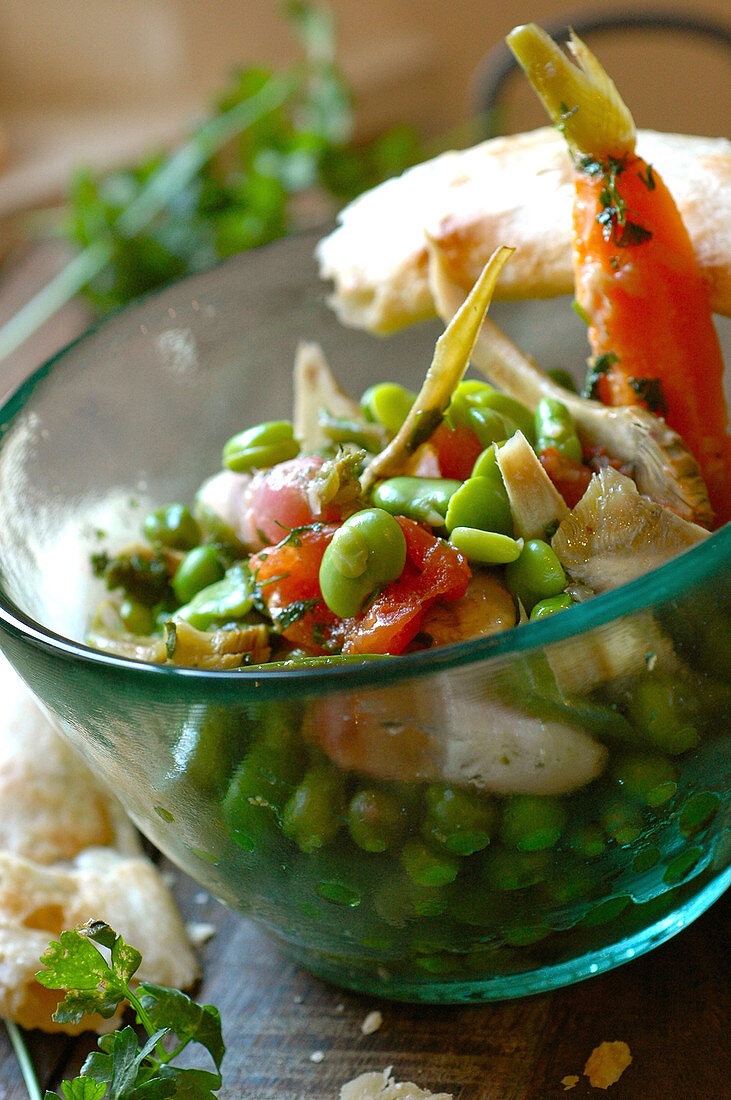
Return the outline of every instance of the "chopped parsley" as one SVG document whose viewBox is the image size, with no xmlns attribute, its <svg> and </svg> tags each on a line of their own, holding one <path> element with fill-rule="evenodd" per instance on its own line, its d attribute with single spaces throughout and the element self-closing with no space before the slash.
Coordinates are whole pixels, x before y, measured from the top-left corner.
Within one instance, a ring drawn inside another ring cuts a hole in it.
<svg viewBox="0 0 731 1100">
<path fill-rule="evenodd" d="M 619 362 L 619 357 L 613 352 L 608 352 L 597 357 L 591 361 L 586 376 L 582 393 L 583 397 L 596 400 L 599 399 L 598 387 L 601 377 L 607 374 L 613 365 Z"/>
<path fill-rule="evenodd" d="M 625 247 L 641 244 L 652 237 L 651 231 L 629 217 L 625 201 L 618 187 L 618 179 L 626 169 L 626 157 L 619 159 L 610 157 L 606 162 L 584 157 L 579 160 L 579 168 L 589 175 L 602 177 L 604 185 L 600 193 L 601 210 L 596 216 L 598 222 L 601 226 L 605 240 L 610 240 L 619 247 Z M 647 178 L 639 176 L 649 189 L 654 189 L 654 178 L 648 165 Z"/>
<path fill-rule="evenodd" d="M 646 405 L 650 411 L 664 417 L 667 415 L 667 402 L 660 378 L 644 378 L 630 377 L 628 381 L 631 388 Z"/>
<path fill-rule="evenodd" d="M 277 631 L 282 632 L 286 629 L 302 619 L 307 613 L 311 611 L 321 602 L 319 597 L 299 600 L 294 601 L 277 613 L 272 615 L 273 622 Z"/>
</svg>

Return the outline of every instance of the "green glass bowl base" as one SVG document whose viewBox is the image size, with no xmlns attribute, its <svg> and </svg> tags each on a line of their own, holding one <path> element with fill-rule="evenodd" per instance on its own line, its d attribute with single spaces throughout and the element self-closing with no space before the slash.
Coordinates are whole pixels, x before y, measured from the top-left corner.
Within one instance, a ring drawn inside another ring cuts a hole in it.
<svg viewBox="0 0 731 1100">
<path fill-rule="evenodd" d="M 702 915 L 731 885 L 731 868 L 715 878 L 681 905 L 653 923 L 608 945 L 560 963 L 520 969 L 517 960 L 515 972 L 465 979 L 432 972 L 419 977 L 397 972 L 397 966 L 373 960 L 345 958 L 296 945 L 271 932 L 281 948 L 292 960 L 317 978 L 342 989 L 395 1001 L 432 1004 L 485 1003 L 519 998 L 548 992 L 575 984 L 629 963 L 665 943 Z"/>
</svg>

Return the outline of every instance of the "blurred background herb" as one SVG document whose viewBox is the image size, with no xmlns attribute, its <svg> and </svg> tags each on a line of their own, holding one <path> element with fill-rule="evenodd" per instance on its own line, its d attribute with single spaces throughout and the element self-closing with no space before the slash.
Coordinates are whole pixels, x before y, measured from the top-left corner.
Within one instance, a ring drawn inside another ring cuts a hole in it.
<svg viewBox="0 0 731 1100">
<path fill-rule="evenodd" d="M 301 0 L 287 0 L 282 11 L 302 49 L 302 59 L 280 72 L 254 66 L 241 69 L 182 145 L 171 152 L 151 157 L 137 165 L 101 175 L 80 168 L 74 175 L 55 230 L 76 249 L 71 261 L 0 329 L 0 362 L 78 294 L 84 295 L 98 317 L 123 306 L 136 297 L 232 255 L 332 218 L 339 206 L 367 188 L 417 162 L 426 155 L 415 129 L 394 126 L 367 142 L 354 143 L 353 96 L 335 61 L 335 29 L 329 8 Z"/>
<path fill-rule="evenodd" d="M 295 0 L 283 8 L 290 26 L 303 48 L 303 60 L 278 77 L 286 88 L 270 108 L 259 113 L 168 195 L 164 207 L 143 227 L 131 234 L 123 216 L 167 162 L 164 155 L 153 157 L 136 166 L 100 177 L 85 169 L 75 173 L 60 229 L 75 246 L 85 249 L 104 236 L 112 246 L 110 259 L 81 289 L 99 315 L 119 307 L 139 295 L 241 251 L 256 247 L 333 215 L 338 206 L 365 189 L 420 159 L 420 141 L 410 128 L 392 129 L 364 145 L 353 145 L 353 97 L 336 64 L 334 25 L 328 9 Z M 236 107 L 254 102 L 278 75 L 259 66 L 240 69 L 213 105 L 210 118 L 229 116 Z M 204 121 L 191 136 L 192 142 L 206 125 Z"/>
</svg>

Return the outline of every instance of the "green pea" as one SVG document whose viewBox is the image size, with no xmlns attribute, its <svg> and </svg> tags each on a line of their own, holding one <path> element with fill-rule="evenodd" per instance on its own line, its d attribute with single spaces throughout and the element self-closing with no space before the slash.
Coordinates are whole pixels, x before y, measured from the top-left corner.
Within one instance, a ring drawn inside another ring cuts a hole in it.
<svg viewBox="0 0 731 1100">
<path fill-rule="evenodd" d="M 463 380 L 456 388 L 445 415 L 448 423 L 453 427 L 469 427 L 485 448 L 495 441 L 505 440 L 515 433 L 517 426 L 513 420 L 489 405 L 487 401 L 497 393 L 492 387 L 482 382 L 471 380 Z"/>
<path fill-rule="evenodd" d="M 309 769 L 285 806 L 282 815 L 282 829 L 304 852 L 311 853 L 323 847 L 332 841 L 339 830 L 343 821 L 345 806 L 344 780 L 341 774 L 328 765 L 316 765 Z"/>
<path fill-rule="evenodd" d="M 500 533 L 481 530 L 469 527 L 455 527 L 450 535 L 449 542 L 457 549 L 461 551 L 471 561 L 486 564 L 502 564 L 515 561 L 521 553 L 521 542 Z"/>
<path fill-rule="evenodd" d="M 476 460 L 471 472 L 471 477 L 487 477 L 492 479 L 497 483 L 504 485 L 501 472 L 497 460 L 497 448 L 496 444 L 491 444 L 482 451 Z"/>
<path fill-rule="evenodd" d="M 495 832 L 498 814 L 495 802 L 488 796 L 449 785 L 433 785 L 427 789 L 424 796 L 426 811 L 421 827 L 422 835 L 427 842 L 433 843 L 456 855 L 470 855 L 486 847 Z"/>
<path fill-rule="evenodd" d="M 267 421 L 252 427 L 230 438 L 223 447 L 223 465 L 232 471 L 239 472 L 249 471 L 255 468 L 266 468 L 293 458 L 299 454 L 300 448 L 295 438 L 292 424 L 288 421 Z"/>
<path fill-rule="evenodd" d="M 563 403 L 553 398 L 544 398 L 539 402 L 535 414 L 535 449 L 537 453 L 551 447 L 572 461 L 581 462 L 583 454 L 582 447 L 569 411 Z"/>
<path fill-rule="evenodd" d="M 383 447 L 384 440 L 382 431 L 374 425 L 343 417 L 335 417 L 325 410 L 321 410 L 318 416 L 318 422 L 323 432 L 333 443 L 340 444 L 351 443 L 368 451 L 375 453 Z"/>
<path fill-rule="evenodd" d="M 696 711 L 695 693 L 689 693 L 686 683 L 666 672 L 654 672 L 638 680 L 633 684 L 626 708 L 627 715 L 642 737 L 659 749 L 672 755 L 677 755 L 697 746 L 700 737 L 695 725 Z"/>
<path fill-rule="evenodd" d="M 576 852 L 588 858 L 595 858 L 603 854 L 606 848 L 606 840 L 604 834 L 598 824 L 591 822 L 576 826 L 571 830 L 566 838 L 567 845 Z"/>
<path fill-rule="evenodd" d="M 234 842 L 239 846 L 249 851 L 255 850 L 267 842 L 276 841 L 279 834 L 279 814 L 302 775 L 304 764 L 300 745 L 291 741 L 283 740 L 277 743 L 259 742 L 248 751 L 231 782 L 223 802 L 223 814 Z"/>
<path fill-rule="evenodd" d="M 683 852 L 670 861 L 663 876 L 663 881 L 669 885 L 674 885 L 678 883 L 688 875 L 696 866 L 702 857 L 703 853 L 703 849 L 699 847 L 694 847 Z"/>
<path fill-rule="evenodd" d="M 367 599 L 378 589 L 401 574 L 406 560 L 406 541 L 398 522 L 385 509 L 371 508 L 355 513 L 336 531 L 323 556 L 319 574 L 320 587 L 325 604 L 339 617 L 349 618 L 359 613 Z"/>
<path fill-rule="evenodd" d="M 530 620 L 548 617 L 560 611 L 565 610 L 574 605 L 575 602 L 570 595 L 563 593 L 563 594 L 542 600 L 535 604 L 530 613 Z"/>
<path fill-rule="evenodd" d="M 562 833 L 566 824 L 567 816 L 565 805 L 561 799 L 549 796 L 529 795 L 512 795 L 505 799 L 500 830 L 500 839 L 506 846 L 527 852 L 532 851 L 540 851 L 555 845 Z"/>
<path fill-rule="evenodd" d="M 604 799 L 599 816 L 599 822 L 608 837 L 623 847 L 633 844 L 642 833 L 643 825 L 642 817 L 637 807 L 625 799 L 608 797 Z"/>
<path fill-rule="evenodd" d="M 709 792 L 697 792 L 687 798 L 681 810 L 678 821 L 678 826 L 681 832 L 688 836 L 692 835 L 706 827 L 713 819 L 719 807 L 719 799 L 716 794 Z"/>
<path fill-rule="evenodd" d="M 598 926 L 609 922 L 617 918 L 627 907 L 632 902 L 628 895 L 618 895 L 601 902 L 594 906 L 589 911 L 578 923 L 583 926 L 590 927 Z"/>
<path fill-rule="evenodd" d="M 445 519 L 446 528 L 450 532 L 458 527 L 468 527 L 486 531 L 493 531 L 512 537 L 514 530 L 511 510 L 506 490 L 502 481 L 490 476 L 479 477 L 471 476 L 452 495 L 449 501 Z"/>
<path fill-rule="evenodd" d="M 459 859 L 447 853 L 435 851 L 419 839 L 411 839 L 404 844 L 400 855 L 402 866 L 411 880 L 419 886 L 444 886 L 454 881 L 457 876 L 460 865 Z"/>
<path fill-rule="evenodd" d="M 399 515 L 429 524 L 434 527 L 442 527 L 451 496 L 461 487 L 461 481 L 450 479 L 437 479 L 403 476 L 399 476 L 378 483 L 371 494 L 371 500 L 374 506 L 381 508 L 392 515 Z"/>
<path fill-rule="evenodd" d="M 552 855 L 549 849 L 526 851 L 512 850 L 500 845 L 493 845 L 488 848 L 485 869 L 488 881 L 494 889 L 502 891 L 511 891 L 525 888 L 545 880 L 550 874 L 552 863 Z"/>
<path fill-rule="evenodd" d="M 614 761 L 612 767 L 613 778 L 620 786 L 625 794 L 634 801 L 653 807 L 657 807 L 667 802 L 675 794 L 677 787 L 677 772 L 675 766 L 664 756 L 653 754 L 638 754 L 627 754 Z"/>
<path fill-rule="evenodd" d="M 535 439 L 534 417 L 528 408 L 512 396 L 494 389 L 490 394 L 486 395 L 480 402 L 481 406 L 495 410 L 504 416 L 508 422 L 520 429 L 532 445 Z"/>
<path fill-rule="evenodd" d="M 251 610 L 254 600 L 255 586 L 253 578 L 246 564 L 238 561 L 226 571 L 222 578 L 198 591 L 190 600 L 175 612 L 176 618 L 181 618 L 200 630 L 206 630 L 216 623 L 220 624 L 241 619 Z"/>
<path fill-rule="evenodd" d="M 445 415 L 450 426 L 465 425 L 467 421 L 467 417 L 470 409 L 482 403 L 490 394 L 495 392 L 493 387 L 482 381 L 471 379 L 463 379 L 455 388 Z"/>
<path fill-rule="evenodd" d="M 190 550 L 199 543 L 201 536 L 200 528 L 187 506 L 180 503 L 171 503 L 148 514 L 143 522 L 143 530 L 146 538 L 154 544 L 180 550 Z"/>
<path fill-rule="evenodd" d="M 186 554 L 177 569 L 172 582 L 174 592 L 176 597 L 182 604 L 186 604 L 203 589 L 221 579 L 225 575 L 216 547 L 210 544 L 195 547 Z"/>
<path fill-rule="evenodd" d="M 505 583 L 511 593 L 520 600 L 529 613 L 538 601 L 560 595 L 567 583 L 567 578 L 557 556 L 549 544 L 540 539 L 530 539 L 525 542 L 518 557 L 507 565 L 505 573 Z"/>
<path fill-rule="evenodd" d="M 486 447 L 495 442 L 502 442 L 514 435 L 517 430 L 517 426 L 513 420 L 498 411 L 487 406 L 475 405 L 468 409 L 464 421 L 465 425 L 471 429 L 482 446 Z"/>
<path fill-rule="evenodd" d="M 396 434 L 406 419 L 411 408 L 416 398 L 416 394 L 400 385 L 395 383 L 380 383 L 368 388 L 361 397 L 360 406 L 367 418 L 381 424 L 390 434 Z"/>
<path fill-rule="evenodd" d="M 362 849 L 369 852 L 384 852 L 401 838 L 407 825 L 404 810 L 400 801 L 391 793 L 374 788 L 366 788 L 357 792 L 350 801 L 347 813 L 348 826 L 352 839 Z"/>
<path fill-rule="evenodd" d="M 215 542 L 227 553 L 233 556 L 243 556 L 245 552 L 245 547 L 232 528 L 227 524 L 206 504 L 197 497 L 194 507 L 194 515 L 201 529 L 202 534 L 208 541 Z"/>
<path fill-rule="evenodd" d="M 145 636 L 150 634 L 154 631 L 156 626 L 155 615 L 153 609 L 142 603 L 130 597 L 125 597 L 120 604 L 120 616 L 126 630 L 131 633 L 140 636 Z"/>
</svg>

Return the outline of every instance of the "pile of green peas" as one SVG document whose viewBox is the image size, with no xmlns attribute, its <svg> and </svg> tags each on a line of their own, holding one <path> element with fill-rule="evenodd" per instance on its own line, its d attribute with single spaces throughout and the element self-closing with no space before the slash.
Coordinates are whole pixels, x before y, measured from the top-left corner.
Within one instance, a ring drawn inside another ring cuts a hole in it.
<svg viewBox="0 0 731 1100">
<path fill-rule="evenodd" d="M 586 788 L 564 796 L 525 794 L 499 795 L 449 781 L 397 782 L 340 769 L 299 735 L 293 712 L 265 723 L 222 791 L 222 814 L 232 842 L 254 861 L 251 868 L 287 864 L 296 887 L 292 903 L 306 908 L 324 902 L 338 911 L 367 956 L 391 953 L 391 964 L 425 972 L 466 973 L 485 965 L 484 951 L 533 949 L 540 942 L 547 961 L 571 950 L 562 935 L 569 929 L 584 936 L 587 947 L 600 945 L 619 921 L 629 932 L 655 906 L 658 917 L 676 900 L 679 887 L 690 882 L 703 856 L 702 842 L 718 816 L 721 803 L 718 791 L 705 788 L 692 766 L 684 769 L 685 754 L 713 733 L 701 702 L 704 678 L 687 677 L 682 683 L 661 668 L 645 677 L 639 697 L 595 692 L 594 707 L 618 712 L 622 722 L 609 722 L 611 761 L 604 775 Z"/>
</svg>

